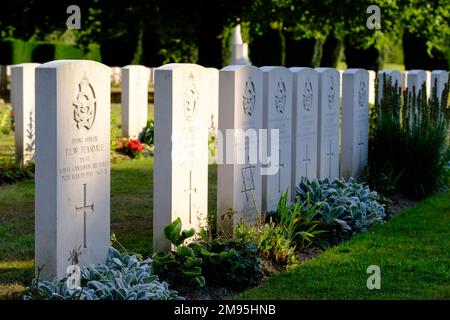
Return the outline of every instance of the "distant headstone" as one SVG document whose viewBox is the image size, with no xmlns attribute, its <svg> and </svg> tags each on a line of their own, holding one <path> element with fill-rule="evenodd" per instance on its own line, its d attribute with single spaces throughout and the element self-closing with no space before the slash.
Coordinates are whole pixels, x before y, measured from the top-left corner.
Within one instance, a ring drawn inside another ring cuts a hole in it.
<svg viewBox="0 0 450 320">
<path fill-rule="evenodd" d="M 426 70 L 426 83 L 427 99 L 429 99 L 431 95 L 432 82 L 431 84 L 432 76 L 431 71 Z"/>
<path fill-rule="evenodd" d="M 397 85 L 397 87 L 401 87 L 402 83 L 402 75 L 399 71 L 393 70 L 382 70 L 378 72 L 378 101 L 380 104 L 383 95 L 383 91 L 384 81 L 388 82 L 390 78 L 391 84 L 393 86 Z"/>
<path fill-rule="evenodd" d="M 122 77 L 121 71 L 122 71 L 120 67 L 111 67 L 111 83 L 116 86 L 120 84 L 121 82 L 121 75 Z"/>
<path fill-rule="evenodd" d="M 217 155 L 216 144 L 217 140 L 218 120 L 219 98 L 219 70 L 215 68 L 206 68 L 206 77 L 205 81 L 207 82 L 208 90 L 207 89 L 208 98 L 209 120 L 209 162 L 212 163 L 217 161 Z"/>
<path fill-rule="evenodd" d="M 293 75 L 293 88 L 294 92 L 293 97 L 293 120 L 292 167 L 292 200 L 295 196 L 295 189 L 300 182 L 302 177 L 313 179 L 317 178 L 317 163 L 318 121 L 318 100 L 319 96 L 318 85 L 318 74 L 316 70 L 309 68 L 289 68 Z"/>
<path fill-rule="evenodd" d="M 426 71 L 422 70 L 415 70 L 417 69 L 408 71 L 407 80 L 407 82 L 408 94 L 412 96 L 414 91 L 417 98 L 422 89 L 424 83 L 426 86 L 427 76 Z"/>
<path fill-rule="evenodd" d="M 250 61 L 248 57 L 248 44 L 243 42 L 241 32 L 241 26 L 237 25 L 234 29 L 233 31 L 231 45 L 231 65 L 249 65 Z"/>
<path fill-rule="evenodd" d="M 448 82 L 449 78 L 449 74 L 448 71 L 444 70 L 434 70 L 433 72 L 432 70 L 431 82 L 432 88 L 436 86 L 436 92 L 438 100 L 441 101 L 442 97 L 442 93 L 444 90 L 445 86 Z"/>
<path fill-rule="evenodd" d="M 406 90 L 407 84 L 407 77 L 408 71 L 401 71 L 401 87 L 402 91 Z"/>
<path fill-rule="evenodd" d="M 358 179 L 362 177 L 364 169 L 367 165 L 368 157 L 369 118 L 368 94 L 369 88 L 369 75 L 367 71 L 362 69 L 349 69 L 344 72 L 342 85 L 343 89 L 342 108 L 342 135 L 340 167 L 341 171 L 341 177 L 347 178 L 352 177 Z"/>
<path fill-rule="evenodd" d="M 12 75 L 12 67 L 11 65 L 7 65 L 6 70 L 7 77 L 11 77 Z"/>
<path fill-rule="evenodd" d="M 11 94 L 11 101 L 14 112 L 15 126 L 15 148 L 16 162 L 19 164 L 24 164 L 34 159 L 35 155 L 35 68 L 40 64 L 34 63 L 26 63 L 13 66 L 12 71 Z"/>
<path fill-rule="evenodd" d="M 219 79 L 219 130 L 224 137 L 223 158 L 226 163 L 218 165 L 217 214 L 217 226 L 219 231 L 228 236 L 232 235 L 233 226 L 240 222 L 253 223 L 261 209 L 261 195 L 262 189 L 261 168 L 258 158 L 258 146 L 257 135 L 263 124 L 262 103 L 263 84 L 262 71 L 253 66 L 234 66 L 226 67 L 220 70 Z M 248 137 L 244 140 L 244 133 Z"/>
<path fill-rule="evenodd" d="M 154 252 L 159 251 L 170 250 L 170 243 L 166 238 L 164 232 L 165 226 L 180 217 L 184 229 L 194 228 L 197 230 L 206 224 L 207 217 L 208 177 L 208 121 L 210 112 L 208 102 L 207 70 L 201 66 L 193 64 L 167 64 L 156 69 L 155 76 L 155 144 L 153 194 L 153 246 Z"/>
<path fill-rule="evenodd" d="M 208 91 L 210 101 L 209 108 L 210 112 L 209 123 L 209 128 L 212 130 L 217 131 L 218 127 L 219 91 L 219 70 L 215 68 L 207 68 L 207 77 L 206 79 L 209 90 Z"/>
<path fill-rule="evenodd" d="M 291 192 L 292 167 L 291 163 L 292 157 L 292 109 L 293 87 L 293 76 L 289 69 L 282 67 L 262 67 L 263 75 L 263 128 L 268 130 L 268 147 L 266 154 L 271 156 L 272 165 L 276 166 L 274 174 L 262 175 L 262 211 L 275 211 L 281 196 L 287 191 L 289 200 L 291 197 Z M 278 129 L 278 148 L 272 149 L 272 140 L 271 130 Z"/>
<path fill-rule="evenodd" d="M 328 178 L 332 179 L 339 178 L 339 138 L 340 128 L 339 124 L 340 110 L 340 100 L 339 96 L 340 88 L 340 78 L 339 73 L 336 69 L 330 68 L 316 68 L 319 75 L 319 94 L 318 129 L 318 160 L 317 175 L 319 179 L 323 179 Z"/>
<path fill-rule="evenodd" d="M 147 123 L 148 119 L 148 90 L 149 70 L 147 67 L 138 65 L 130 65 L 122 68 L 122 93 L 121 97 L 122 107 L 122 137 L 137 139 Z"/>
<path fill-rule="evenodd" d="M 40 279 L 62 278 L 66 274 L 67 266 L 77 264 L 82 265 L 104 263 L 107 257 L 110 237 L 110 68 L 97 62 L 78 60 L 60 60 L 44 64 L 36 68 L 36 175 L 35 232 L 36 268 L 40 270 Z"/>
<path fill-rule="evenodd" d="M 373 70 L 368 70 L 369 76 L 369 96 L 368 100 L 369 104 L 375 104 L 375 86 L 376 72 Z"/>
<path fill-rule="evenodd" d="M 148 68 L 149 72 L 149 85 L 153 86 L 154 84 L 154 79 L 155 81 L 154 75 L 155 77 L 155 72 L 156 68 Z"/>
</svg>

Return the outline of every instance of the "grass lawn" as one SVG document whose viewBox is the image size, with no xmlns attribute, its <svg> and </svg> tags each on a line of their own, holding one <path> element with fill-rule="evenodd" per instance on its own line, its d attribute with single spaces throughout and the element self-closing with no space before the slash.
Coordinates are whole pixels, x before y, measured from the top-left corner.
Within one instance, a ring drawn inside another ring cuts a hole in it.
<svg viewBox="0 0 450 320">
<path fill-rule="evenodd" d="M 414 208 L 405 210 L 384 225 L 374 227 L 368 232 L 357 236 L 351 240 L 325 252 L 316 258 L 308 261 L 304 264 L 270 279 L 257 288 L 251 289 L 235 298 L 242 299 L 389 299 L 450 299 L 450 190 L 426 200 Z M 369 290 L 366 286 L 366 281 L 369 275 L 365 271 L 369 265 L 378 265 L 381 269 L 381 290 Z"/>
<path fill-rule="evenodd" d="M 26 285 L 30 284 L 34 274 L 34 181 L 23 181 L 12 185 L 0 186 L 0 299 L 11 298 L 19 298 Z M 153 180 L 153 157 L 134 160 L 121 160 L 111 165 L 111 233 L 115 233 L 118 239 L 128 250 L 140 253 L 146 256 L 151 255 L 152 247 L 152 208 L 153 200 L 152 196 Z M 210 166 L 210 173 L 209 204 L 211 213 L 216 201 L 216 166 Z M 112 126 L 112 136 L 118 136 L 120 132 L 120 105 L 113 103 L 111 112 Z M 8 160 L 13 161 L 14 136 L 0 133 L 0 146 L 12 151 Z M 0 105 L 0 115 L 9 113 L 10 106 Z M 149 118 L 153 120 L 153 106 L 149 106 Z"/>
</svg>

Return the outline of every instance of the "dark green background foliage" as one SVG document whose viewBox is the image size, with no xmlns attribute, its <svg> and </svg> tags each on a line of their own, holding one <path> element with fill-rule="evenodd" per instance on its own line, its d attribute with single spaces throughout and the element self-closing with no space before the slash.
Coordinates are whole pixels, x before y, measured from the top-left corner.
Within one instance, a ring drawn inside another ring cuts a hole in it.
<svg viewBox="0 0 450 320">
<path fill-rule="evenodd" d="M 450 2 L 446 0 L 427 1 L 423 0 L 245 0 L 133 0 L 129 1 L 111 0 L 80 0 L 76 3 L 81 9 L 81 29 L 68 31 L 66 27 L 67 8 L 74 1 L 26 0 L 8 0 L 3 2 L 0 14 L 0 40 L 19 39 L 27 42 L 42 41 L 48 43 L 74 45 L 89 59 L 100 60 L 97 49 L 89 47 L 94 44 L 99 46 L 102 61 L 109 65 L 143 64 L 155 66 L 170 62 L 193 62 L 209 67 L 221 67 L 229 63 L 229 43 L 232 28 L 239 23 L 243 26 L 244 40 L 249 43 L 250 56 L 254 65 L 317 66 L 335 67 L 340 59 L 352 67 L 362 67 L 376 70 L 385 62 L 400 64 L 404 62 L 407 69 L 419 68 L 428 69 L 448 69 L 449 61 L 450 28 L 449 23 Z M 6 60 L 24 62 L 33 58 L 26 45 L 17 42 L 15 50 L 0 48 L 0 56 L 7 56 Z M 51 46 L 47 45 L 36 50 L 37 60 L 78 57 L 79 53 L 62 51 L 55 46 L 55 55 Z M 366 27 L 367 7 L 374 4 L 381 8 L 381 30 L 370 30 Z M 405 58 L 401 55 L 392 53 L 402 51 Z"/>
<path fill-rule="evenodd" d="M 90 60 L 101 61 L 100 49 L 98 45 L 92 44 L 87 48 L 80 48 L 79 46 L 44 42 L 38 41 L 30 41 L 26 42 L 21 40 L 13 39 L 0 41 L 0 64 L 17 64 L 31 62 L 43 63 L 54 60 L 63 59 L 86 59 Z"/>
</svg>

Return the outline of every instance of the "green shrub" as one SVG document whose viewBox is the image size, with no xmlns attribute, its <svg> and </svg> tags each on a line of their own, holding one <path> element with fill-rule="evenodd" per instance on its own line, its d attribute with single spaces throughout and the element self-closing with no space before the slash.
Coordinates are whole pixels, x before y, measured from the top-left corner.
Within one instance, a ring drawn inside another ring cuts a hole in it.
<svg viewBox="0 0 450 320">
<path fill-rule="evenodd" d="M 148 145 L 153 145 L 154 143 L 154 121 L 152 120 L 148 120 L 146 126 L 143 130 L 139 136 L 139 140 L 143 143 L 144 143 Z"/>
<path fill-rule="evenodd" d="M 297 264 L 296 254 L 295 256 L 296 248 L 294 241 L 287 237 L 287 229 L 283 226 L 274 222 L 270 217 L 268 222 L 265 222 L 266 218 L 264 216 L 257 224 L 249 225 L 241 223 L 236 226 L 234 233 L 237 240 L 243 243 L 254 243 L 257 249 L 257 251 L 261 256 L 270 261 L 277 267 L 287 267 Z"/>
<path fill-rule="evenodd" d="M 243 223 L 238 224 L 234 231 L 235 237 L 242 241 L 255 243 L 260 254 L 271 261 L 277 266 L 282 267 L 289 267 L 297 263 L 296 253 L 296 249 L 302 251 L 312 244 L 313 240 L 316 240 L 318 236 L 326 231 L 318 229 L 320 222 L 317 218 L 324 203 L 318 202 L 314 203 L 307 199 L 300 201 L 300 198 L 293 204 L 289 203 L 288 198 L 288 194 L 286 191 L 279 200 L 276 211 L 270 212 L 265 216 L 261 217 L 257 223 L 252 225 L 247 225 Z"/>
<path fill-rule="evenodd" d="M 0 56 L 0 64 L 5 65 L 10 65 L 23 63 L 28 62 L 32 62 L 32 53 L 37 43 L 31 42 L 26 42 L 21 40 L 11 39 L 0 41 L 0 52 L 2 53 Z"/>
<path fill-rule="evenodd" d="M 0 41 L 0 64 L 9 65 L 31 62 L 38 62 L 42 63 L 54 60 L 65 59 L 83 59 L 101 61 L 100 46 L 92 43 L 86 50 L 78 46 L 38 41 L 24 41 L 16 39 L 8 39 L 6 40 Z"/>
<path fill-rule="evenodd" d="M 257 285 L 261 280 L 263 275 L 262 264 L 256 245 L 249 242 L 242 242 L 217 238 L 213 240 L 201 243 L 204 248 L 213 254 L 205 258 L 202 267 L 203 273 L 210 284 L 216 284 L 224 287 L 239 288 L 243 288 Z"/>
<path fill-rule="evenodd" d="M 35 171 L 35 162 L 29 162 L 24 165 L 20 165 L 10 162 L 6 163 L 0 163 L 0 184 L 9 184 L 24 180 L 33 179 Z"/>
<path fill-rule="evenodd" d="M 60 280 L 48 281 L 43 281 L 38 278 L 33 280 L 32 285 L 26 289 L 29 293 L 23 298 L 27 300 L 34 299 L 63 300 L 163 300 L 184 299 L 177 295 L 176 291 L 170 290 L 167 282 L 160 282 L 157 277 L 152 271 L 151 260 L 139 261 L 137 257 L 122 253 L 111 247 L 109 253 L 108 258 L 105 264 L 86 266 L 81 267 L 81 287 L 70 289 L 67 285 L 69 274 Z"/>
<path fill-rule="evenodd" d="M 380 103 L 376 102 L 375 111 L 371 119 L 374 124 L 370 135 L 369 152 L 368 179 L 369 184 L 378 191 L 385 193 L 400 192 L 409 196 L 424 197 L 437 191 L 446 184 L 445 173 L 445 167 L 449 160 L 447 152 L 448 146 L 448 111 L 447 107 L 448 95 L 448 83 L 439 102 L 435 84 L 429 101 L 425 94 L 425 84 L 419 93 L 407 91 L 402 93 L 400 88 L 391 85 L 391 78 L 383 78 L 383 96 Z"/>
<path fill-rule="evenodd" d="M 164 228 L 164 231 L 167 238 L 177 249 L 172 252 L 158 252 L 153 255 L 153 266 L 156 274 L 172 283 L 181 284 L 196 287 L 204 287 L 207 281 L 211 284 L 215 284 L 226 287 L 246 287 L 258 283 L 262 276 L 262 265 L 255 246 L 250 243 L 225 240 L 220 238 L 212 239 L 204 229 L 201 233 L 200 238 L 193 242 L 191 239 L 195 234 L 194 229 L 182 231 L 181 221 L 179 218 Z M 183 244 L 188 238 L 191 242 L 188 244 Z"/>
<path fill-rule="evenodd" d="M 358 183 L 352 178 L 346 181 L 343 179 L 332 180 L 328 179 L 320 180 L 309 180 L 304 177 L 296 189 L 297 198 L 302 202 L 303 201 L 320 206 L 320 210 L 316 218 L 320 220 L 322 225 L 330 231 L 334 232 L 340 238 L 347 238 L 353 235 L 357 232 L 363 232 L 373 225 L 383 223 L 386 217 L 384 206 L 378 202 L 379 197 L 377 192 L 370 190 L 367 186 Z"/>
</svg>

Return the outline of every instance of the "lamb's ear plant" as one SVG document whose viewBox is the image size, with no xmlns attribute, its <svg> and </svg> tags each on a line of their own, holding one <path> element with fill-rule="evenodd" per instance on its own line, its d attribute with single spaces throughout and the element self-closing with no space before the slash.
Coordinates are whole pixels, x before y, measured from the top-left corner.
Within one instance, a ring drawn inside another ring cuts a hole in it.
<svg viewBox="0 0 450 320">
<path fill-rule="evenodd" d="M 296 189 L 296 194 L 300 201 L 304 201 L 312 205 L 317 204 L 319 209 L 317 215 L 313 218 L 321 221 L 323 225 L 336 229 L 340 235 L 345 237 L 352 236 L 354 233 L 366 231 L 370 226 L 377 224 L 384 223 L 386 216 L 384 206 L 378 202 L 379 197 L 377 192 L 370 190 L 368 186 L 358 183 L 355 179 L 351 178 L 347 180 L 341 179 L 332 180 L 328 179 L 320 180 L 303 178 Z"/>
<path fill-rule="evenodd" d="M 153 272 L 151 259 L 141 261 L 135 256 L 120 252 L 110 246 L 108 257 L 105 264 L 86 266 L 81 267 L 81 288 L 70 289 L 67 284 L 68 275 L 60 279 L 56 279 L 52 281 L 43 281 L 38 278 L 33 280 L 31 286 L 27 288 L 28 294 L 23 297 L 27 300 L 34 299 L 65 300 L 174 300 L 184 299 L 178 295 L 177 292 L 169 289 L 169 285 L 165 282 L 159 282 L 158 277 Z"/>
</svg>

